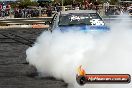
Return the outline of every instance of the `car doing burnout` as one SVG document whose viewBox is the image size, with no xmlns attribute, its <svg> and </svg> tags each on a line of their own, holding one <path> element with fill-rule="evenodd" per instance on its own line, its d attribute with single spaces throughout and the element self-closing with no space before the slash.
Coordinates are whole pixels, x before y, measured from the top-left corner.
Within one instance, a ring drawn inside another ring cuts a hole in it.
<svg viewBox="0 0 132 88">
<path fill-rule="evenodd" d="M 67 11 L 62 11 L 58 13 L 53 17 L 51 29 L 52 31 L 58 29 L 62 31 L 62 32 L 69 31 L 79 31 L 77 30 L 86 32 L 93 31 L 102 31 L 104 32 L 109 31 L 109 27 L 105 25 L 104 21 L 102 19 L 96 11 L 90 10 L 71 10 Z"/>
</svg>

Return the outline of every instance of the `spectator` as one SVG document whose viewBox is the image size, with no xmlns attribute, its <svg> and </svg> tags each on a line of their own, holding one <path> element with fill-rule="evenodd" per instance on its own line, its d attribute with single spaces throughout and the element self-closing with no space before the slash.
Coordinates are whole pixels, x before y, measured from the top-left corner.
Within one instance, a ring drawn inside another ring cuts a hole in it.
<svg viewBox="0 0 132 88">
<path fill-rule="evenodd" d="M 50 5 L 49 7 L 48 7 L 46 12 L 48 17 L 51 17 L 52 15 L 52 10 Z"/>
</svg>

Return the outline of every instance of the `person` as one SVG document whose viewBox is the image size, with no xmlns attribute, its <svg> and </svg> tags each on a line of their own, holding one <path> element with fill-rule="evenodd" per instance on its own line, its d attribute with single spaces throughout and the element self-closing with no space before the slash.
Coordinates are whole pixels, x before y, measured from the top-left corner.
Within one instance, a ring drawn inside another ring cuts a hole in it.
<svg viewBox="0 0 132 88">
<path fill-rule="evenodd" d="M 88 0 L 84 0 L 85 9 L 88 9 L 89 8 L 89 4 Z"/>
<path fill-rule="evenodd" d="M 48 17 L 51 17 L 52 15 L 52 10 L 50 5 L 49 7 L 48 7 L 46 12 Z"/>
<path fill-rule="evenodd" d="M 56 7 L 57 12 L 60 12 L 60 3 L 58 3 L 57 2 Z"/>
<path fill-rule="evenodd" d="M 99 4 L 97 0 L 94 2 L 95 10 L 98 11 L 98 6 Z"/>
<path fill-rule="evenodd" d="M 120 11 L 121 16 L 123 13 L 124 15 L 124 7 L 122 7 Z"/>
</svg>

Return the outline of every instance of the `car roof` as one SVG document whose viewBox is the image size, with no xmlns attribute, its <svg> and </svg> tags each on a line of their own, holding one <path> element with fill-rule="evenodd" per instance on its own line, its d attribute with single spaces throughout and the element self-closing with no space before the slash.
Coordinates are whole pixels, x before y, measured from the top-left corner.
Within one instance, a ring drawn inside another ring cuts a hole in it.
<svg viewBox="0 0 132 88">
<path fill-rule="evenodd" d="M 63 14 L 76 13 L 97 13 L 96 10 L 69 10 L 67 11 L 62 11 L 59 13 Z"/>
</svg>

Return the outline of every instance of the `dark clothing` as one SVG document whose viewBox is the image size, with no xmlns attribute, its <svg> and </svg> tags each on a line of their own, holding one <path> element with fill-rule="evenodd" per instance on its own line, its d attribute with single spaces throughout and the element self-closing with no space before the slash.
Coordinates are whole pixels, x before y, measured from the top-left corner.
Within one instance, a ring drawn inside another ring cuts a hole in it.
<svg viewBox="0 0 132 88">
<path fill-rule="evenodd" d="M 47 11 L 46 12 L 48 17 L 51 17 L 52 15 L 52 10 L 51 9 L 47 9 Z"/>
</svg>

